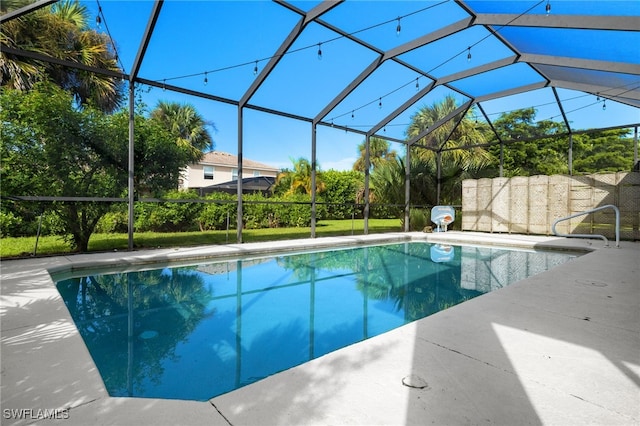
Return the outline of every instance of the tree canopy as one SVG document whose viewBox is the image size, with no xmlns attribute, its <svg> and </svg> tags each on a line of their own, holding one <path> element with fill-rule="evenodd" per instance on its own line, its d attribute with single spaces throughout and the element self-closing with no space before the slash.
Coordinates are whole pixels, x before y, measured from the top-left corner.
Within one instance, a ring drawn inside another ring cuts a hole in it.
<svg viewBox="0 0 640 426">
<path fill-rule="evenodd" d="M 207 127 L 215 130 L 214 123 L 207 121 L 201 116 L 193 105 L 189 104 L 182 104 L 173 102 L 159 101 L 155 109 L 151 111 L 150 118 L 156 121 L 163 127 L 169 131 L 174 138 L 177 145 L 191 154 L 191 158 L 187 162 L 194 163 L 200 160 L 205 150 L 213 150 L 214 144 L 212 137 Z"/>
<path fill-rule="evenodd" d="M 9 47 L 43 54 L 59 59 L 116 72 L 121 72 L 116 54 L 110 39 L 105 35 L 95 31 L 88 26 L 89 16 L 86 6 L 80 4 L 78 0 L 62 0 L 49 6 L 4 23 L 0 30 L 0 42 Z M 91 72 L 10 54 L 4 51 L 0 53 L 1 86 L 20 90 L 30 90 L 37 82 L 47 79 L 52 81 L 62 88 L 69 91 L 77 102 L 83 105 L 93 103 L 98 109 L 109 112 L 115 111 L 119 107 L 123 97 L 123 84 L 120 78 L 96 74 Z M 18 9 L 31 3 L 31 0 L 8 0 L 0 3 L 0 8 L 3 13 Z"/>
<path fill-rule="evenodd" d="M 3 162 L 0 174 L 3 184 L 3 195 L 43 195 L 67 197 L 118 197 L 126 185 L 126 171 L 117 159 L 117 140 L 108 116 L 96 109 L 89 107 L 80 110 L 73 107 L 72 95 L 51 84 L 38 82 L 31 91 L 2 90 L 0 98 L 0 117 L 3 124 L 2 155 Z M 88 203 L 81 207 L 75 202 L 61 202 L 51 205 L 63 222 L 66 233 L 71 235 L 73 244 L 80 250 L 86 250 L 89 237 L 99 219 L 110 207 L 105 203 Z M 7 208 L 3 202 L 3 210 Z"/>
<path fill-rule="evenodd" d="M 459 204 L 461 200 L 461 184 L 464 179 L 497 176 L 500 162 L 501 147 L 493 130 L 485 123 L 472 119 L 472 113 L 460 113 L 443 125 L 419 140 L 411 147 L 410 196 L 412 205 Z M 501 140 L 508 142 L 503 145 L 504 176 L 565 174 L 569 172 L 568 163 L 569 137 L 563 124 L 547 120 L 536 120 L 536 110 L 531 107 L 504 113 L 493 122 L 493 128 Z M 573 174 L 580 174 L 607 171 L 631 170 L 632 165 L 633 139 L 628 136 L 628 129 L 608 130 L 573 135 Z M 372 191 L 375 202 L 399 205 L 404 205 L 405 156 L 394 159 L 380 157 L 371 174 Z M 447 116 L 451 117 L 458 107 L 453 97 L 446 97 L 442 101 L 420 108 L 412 117 L 407 130 L 407 138 L 413 138 L 426 133 L 429 128 Z M 440 151 L 440 200 L 436 198 L 438 183 L 437 168 L 438 154 Z M 489 142 L 493 143 L 487 148 L 479 147 L 467 148 L 474 145 L 485 145 Z"/>
<path fill-rule="evenodd" d="M 506 144 L 503 153 L 504 163 L 504 176 L 520 176 L 544 174 L 568 173 L 568 145 L 566 138 L 554 136 L 565 131 L 564 125 L 548 120 L 542 120 L 536 121 L 536 112 L 534 108 L 526 108 L 504 113 L 492 124 L 503 141 L 513 141 Z M 494 157 L 494 167 L 497 167 L 500 145 L 494 145 L 489 148 Z"/>
<path fill-rule="evenodd" d="M 391 161 L 396 158 L 397 152 L 391 149 L 388 141 L 384 140 L 373 136 L 370 140 L 370 165 L 371 169 L 387 161 Z M 359 157 L 353 165 L 353 170 L 363 172 L 365 171 L 366 155 L 366 141 L 364 141 L 358 145 Z"/>
<path fill-rule="evenodd" d="M 307 159 L 302 157 L 297 159 L 291 159 L 293 167 L 292 170 L 285 169 L 277 176 L 276 187 L 287 187 L 285 194 L 311 194 L 312 190 L 312 167 L 311 162 Z M 325 185 L 322 179 L 319 171 L 316 175 L 316 192 L 321 194 L 325 189 Z"/>
<path fill-rule="evenodd" d="M 71 94 L 49 82 L 37 82 L 29 92 L 3 88 L 0 94 L 0 119 L 4 125 L 1 149 L 2 165 L 0 172 L 3 196 L 42 196 L 110 198 L 123 197 L 127 192 L 128 168 L 129 113 L 126 109 L 110 115 L 90 106 L 77 108 Z M 181 170 L 194 158 L 193 147 L 177 143 L 175 136 L 161 121 L 146 117 L 139 110 L 135 115 L 134 183 L 138 195 L 160 195 L 164 192 L 177 188 Z M 60 201 L 47 206 L 60 218 L 61 233 L 68 235 L 73 246 L 80 251 L 86 251 L 89 238 L 99 220 L 110 208 L 109 202 L 92 202 Z M 2 214 L 20 217 L 33 215 L 34 206 L 2 202 Z"/>
</svg>

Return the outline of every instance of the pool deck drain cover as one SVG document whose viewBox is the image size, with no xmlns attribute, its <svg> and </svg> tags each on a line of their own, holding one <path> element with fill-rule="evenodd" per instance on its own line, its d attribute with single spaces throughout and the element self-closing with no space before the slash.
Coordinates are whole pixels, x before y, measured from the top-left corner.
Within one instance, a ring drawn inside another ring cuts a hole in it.
<svg viewBox="0 0 640 426">
<path fill-rule="evenodd" d="M 413 388 L 422 389 L 429 387 L 427 383 L 424 379 L 417 375 L 413 374 L 403 377 L 402 381 L 403 385 Z"/>
<path fill-rule="evenodd" d="M 585 285 L 597 287 L 606 287 L 610 284 L 601 281 L 585 279 L 577 279 L 576 282 L 580 284 Z"/>
</svg>

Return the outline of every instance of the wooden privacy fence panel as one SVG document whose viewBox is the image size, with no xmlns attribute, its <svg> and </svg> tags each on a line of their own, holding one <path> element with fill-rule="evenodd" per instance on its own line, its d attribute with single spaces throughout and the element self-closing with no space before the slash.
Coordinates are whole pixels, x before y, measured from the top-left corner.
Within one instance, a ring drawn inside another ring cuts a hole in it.
<svg viewBox="0 0 640 426">
<path fill-rule="evenodd" d="M 618 173 L 571 176 L 561 175 L 465 180 L 462 187 L 462 229 L 471 231 L 551 235 L 553 222 L 558 219 L 611 203 L 620 209 L 621 217 L 620 238 L 634 240 L 640 239 L 640 172 L 619 172 Z M 615 212 L 611 208 L 559 223 L 556 229 L 561 233 L 601 234 L 609 238 L 615 238 Z"/>
</svg>

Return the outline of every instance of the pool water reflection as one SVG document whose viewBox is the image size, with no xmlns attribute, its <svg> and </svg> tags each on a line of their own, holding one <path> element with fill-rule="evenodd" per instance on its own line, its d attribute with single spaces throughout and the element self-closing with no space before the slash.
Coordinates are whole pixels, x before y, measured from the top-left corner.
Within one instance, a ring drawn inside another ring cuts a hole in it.
<svg viewBox="0 0 640 426">
<path fill-rule="evenodd" d="M 138 272 L 106 274 L 61 280 L 57 286 L 99 370 L 110 395 L 177 399 L 206 400 L 351 344 L 385 332 L 485 293 L 505 286 L 568 261 L 576 255 L 562 252 L 543 252 L 464 246 L 448 246 L 413 242 L 222 262 Z"/>
</svg>

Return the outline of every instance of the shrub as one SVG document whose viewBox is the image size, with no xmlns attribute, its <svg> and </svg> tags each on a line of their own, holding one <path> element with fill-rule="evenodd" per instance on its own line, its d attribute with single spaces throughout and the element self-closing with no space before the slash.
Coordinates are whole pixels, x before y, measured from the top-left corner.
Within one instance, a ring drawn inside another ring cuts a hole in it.
<svg viewBox="0 0 640 426">
<path fill-rule="evenodd" d="M 310 226 L 311 222 L 311 207 L 310 203 L 311 199 L 310 195 L 304 194 L 294 194 L 283 197 L 280 201 L 293 204 L 285 204 L 277 205 L 275 213 L 281 227 L 303 227 Z"/>
<path fill-rule="evenodd" d="M 40 235 L 54 235 L 61 234 L 62 224 L 61 220 L 57 213 L 51 209 L 51 206 L 47 205 L 44 211 L 42 206 L 35 203 L 25 202 L 18 205 L 12 201 L 6 202 L 3 200 L 0 212 L 0 236 L 6 237 L 33 236 L 37 235 L 39 224 L 40 226 Z M 42 221 L 40 221 L 42 214 Z"/>
<path fill-rule="evenodd" d="M 18 230 L 22 224 L 22 219 L 16 216 L 11 212 L 0 212 L 0 237 L 12 236 L 16 236 Z"/>
<path fill-rule="evenodd" d="M 243 196 L 244 203 L 243 206 L 243 226 L 247 229 L 255 229 L 273 227 L 278 227 L 274 221 L 276 205 L 263 203 L 266 201 L 276 201 L 279 197 L 270 198 L 268 199 L 261 194 L 258 193 L 254 194 L 247 194 Z M 271 224 L 275 226 L 270 226 Z"/>
<path fill-rule="evenodd" d="M 412 208 L 409 211 L 409 231 L 423 231 L 426 226 L 430 224 L 430 213 L 428 210 Z M 404 230 L 404 217 L 401 218 L 401 223 Z"/>
<path fill-rule="evenodd" d="M 384 205 L 372 203 L 370 207 L 370 218 L 376 218 L 383 219 L 403 217 L 404 215 L 404 208 L 399 206 Z"/>
<path fill-rule="evenodd" d="M 136 231 L 168 232 L 191 231 L 198 229 L 198 219 L 203 208 L 203 204 L 195 202 L 187 202 L 183 203 L 173 202 L 157 202 L 155 203 L 137 203 L 135 207 L 135 213 L 136 217 L 135 226 Z M 174 190 L 166 193 L 163 198 L 170 199 L 197 199 L 199 195 L 194 191 L 182 191 Z"/>
<path fill-rule="evenodd" d="M 134 226 L 136 232 L 183 232 L 197 230 L 223 230 L 227 228 L 227 218 L 230 228 L 237 228 L 237 198 L 236 194 L 215 193 L 207 196 L 206 200 L 216 200 L 209 203 L 142 202 L 136 203 L 134 208 L 135 220 Z M 243 209 L 244 228 L 249 229 L 288 227 L 309 227 L 311 222 L 311 197 L 305 194 L 297 194 L 269 197 L 258 193 L 243 195 L 244 204 Z M 128 211 L 126 205 L 120 205 L 115 207 L 101 219 L 96 228 L 96 232 L 103 233 L 127 232 L 128 222 Z M 192 191 L 172 191 L 164 195 L 164 199 L 197 199 L 197 194 Z M 327 206 L 317 203 L 316 220 L 327 218 Z M 319 197 L 318 202 L 322 201 Z"/>
<path fill-rule="evenodd" d="M 357 171 L 340 171 L 330 170 L 322 173 L 322 177 L 325 187 L 322 197 L 325 202 L 330 204 L 325 206 L 326 212 L 326 219 L 333 219 L 337 220 L 344 219 L 351 219 L 353 213 L 358 211 L 354 205 L 359 189 L 364 185 L 364 173 Z"/>
<path fill-rule="evenodd" d="M 124 233 L 128 232 L 128 209 L 126 205 L 119 205 L 112 208 L 112 211 L 107 213 L 101 218 L 96 226 L 95 233 Z"/>
<path fill-rule="evenodd" d="M 245 227 L 250 229 L 254 228 L 279 227 L 305 227 L 310 226 L 311 220 L 311 207 L 310 203 L 311 199 L 310 195 L 302 194 L 292 194 L 267 198 L 259 194 L 244 197 L 248 201 L 252 201 L 257 202 L 245 204 L 244 213 Z M 323 206 L 317 204 L 317 216 L 322 218 L 326 211 Z"/>
<path fill-rule="evenodd" d="M 198 217 L 198 220 L 201 230 L 219 230 L 226 229 L 227 225 L 227 218 L 229 218 L 229 228 L 236 228 L 237 224 L 237 206 L 236 202 L 237 196 L 225 193 L 214 193 L 207 196 L 206 199 L 220 201 L 220 203 L 206 203 L 203 207 Z"/>
</svg>

